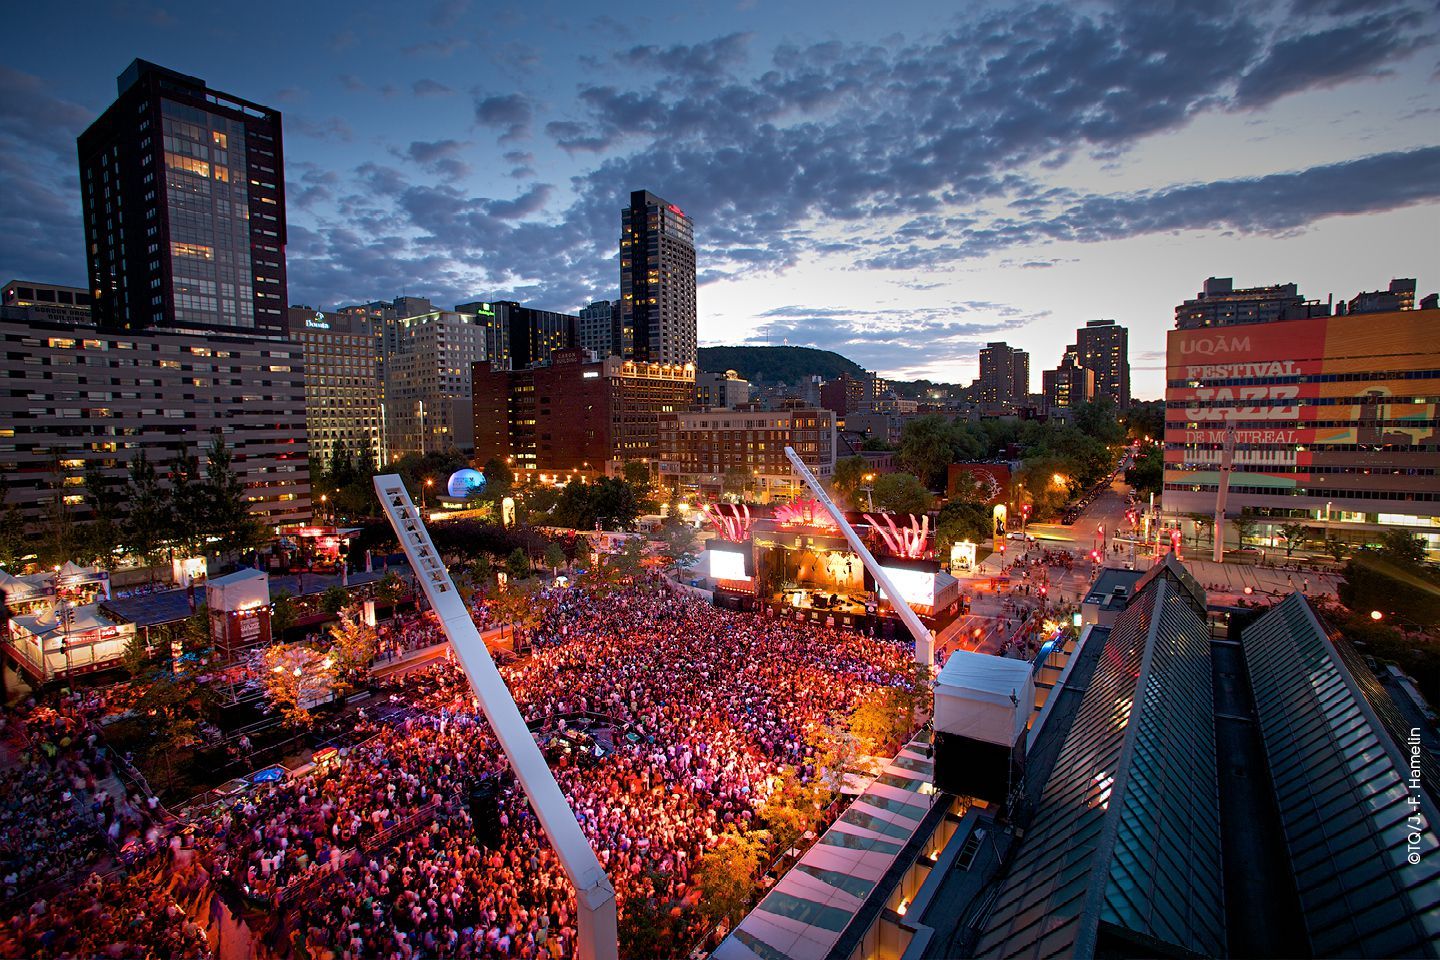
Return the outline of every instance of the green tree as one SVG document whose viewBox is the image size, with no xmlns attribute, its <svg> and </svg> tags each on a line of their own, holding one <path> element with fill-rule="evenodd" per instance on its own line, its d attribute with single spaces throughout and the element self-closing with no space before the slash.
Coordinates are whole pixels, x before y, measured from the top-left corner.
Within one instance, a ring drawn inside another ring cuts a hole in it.
<svg viewBox="0 0 1440 960">
<path fill-rule="evenodd" d="M 639 576 L 643 569 L 643 562 L 645 551 L 645 544 L 642 538 L 633 536 L 627 538 L 619 550 L 607 556 L 607 564 L 615 570 L 618 575 L 624 578 L 633 578 Z"/>
<path fill-rule="evenodd" d="M 924 485 L 937 488 L 943 484 L 945 470 L 953 460 L 952 433 L 949 420 L 937 413 L 914 418 L 905 423 L 896 460 L 898 466 L 921 480 Z"/>
<path fill-rule="evenodd" d="M 856 705 L 851 713 L 849 729 L 862 751 L 869 754 L 891 751 L 899 738 L 909 733 L 913 725 L 913 715 L 907 701 L 895 687 L 878 687 L 866 694 Z"/>
<path fill-rule="evenodd" d="M 1153 493 L 1159 495 L 1163 486 L 1163 451 L 1158 445 L 1145 445 L 1125 471 L 1125 480 L 1139 495 L 1143 496 Z"/>
<path fill-rule="evenodd" d="M 128 465 L 125 498 L 128 508 L 123 524 L 122 537 L 129 548 L 147 567 L 152 568 L 161 560 L 169 518 L 169 498 L 160 485 L 155 469 L 143 449 L 137 449 Z"/>
<path fill-rule="evenodd" d="M 520 580 L 529 576 L 531 572 L 531 564 L 528 556 L 523 548 L 516 547 L 506 559 L 506 572 L 512 579 Z"/>
<path fill-rule="evenodd" d="M 1237 545 L 1243 547 L 1246 540 L 1252 537 L 1257 523 L 1253 518 L 1243 514 L 1230 520 L 1230 524 L 1234 527 L 1237 533 Z"/>
<path fill-rule="evenodd" d="M 990 508 L 979 503 L 952 500 L 944 505 L 939 512 L 936 524 L 936 546 L 938 556 L 947 557 L 952 545 L 957 542 L 968 541 L 979 544 L 984 542 L 992 536 L 992 512 Z"/>
<path fill-rule="evenodd" d="M 406 587 L 402 579 L 393 571 L 387 571 L 374 585 L 374 594 L 377 605 L 389 607 L 393 607 L 406 592 Z"/>
<path fill-rule="evenodd" d="M 298 611 L 295 599 L 288 591 L 281 589 L 272 597 L 270 623 L 272 637 L 278 641 L 283 637 L 285 632 L 296 623 L 298 616 Z"/>
<path fill-rule="evenodd" d="M 40 537 L 36 545 L 38 558 L 41 565 L 48 568 L 58 566 L 76 558 L 81 538 L 72 510 L 65 502 L 63 488 L 58 486 L 48 501 L 45 517 L 40 527 Z"/>
<path fill-rule="evenodd" d="M 863 506 L 864 502 L 859 496 L 860 490 L 865 484 L 865 478 L 869 471 L 869 462 L 858 455 L 841 459 L 837 462 L 831 477 L 831 487 L 839 500 L 853 508 Z"/>
<path fill-rule="evenodd" d="M 557 543 L 552 542 L 547 545 L 544 554 L 544 563 L 551 571 L 552 576 L 556 575 L 558 571 L 566 562 L 566 555 L 564 549 Z"/>
<path fill-rule="evenodd" d="M 246 498 L 244 483 L 234 469 L 232 453 L 221 435 L 217 431 L 207 449 L 204 488 L 205 507 L 204 512 L 206 533 L 217 538 L 221 554 L 239 554 L 253 549 L 265 540 L 264 528 L 250 512 Z"/>
<path fill-rule="evenodd" d="M 1383 615 L 1429 627 L 1440 624 L 1440 577 L 1418 565 L 1391 558 L 1382 551 L 1360 551 L 1347 562 L 1337 593 L 1342 603 L 1358 615 L 1367 615 L 1372 611 L 1378 611 Z"/>
<path fill-rule="evenodd" d="M 652 481 L 650 466 L 646 463 L 634 461 L 625 461 L 623 468 L 623 478 L 625 482 L 643 493 L 650 489 Z"/>
<path fill-rule="evenodd" d="M 821 811 L 830 802 L 831 796 L 824 784 L 818 780 L 807 783 L 800 778 L 794 767 L 786 767 L 781 770 L 773 789 L 758 811 L 760 819 L 775 841 L 776 849 L 783 851 L 792 847 L 806 831 L 817 825 Z"/>
<path fill-rule="evenodd" d="M 348 591 L 339 585 L 332 585 L 322 592 L 319 599 L 320 608 L 326 613 L 337 614 L 346 606 L 349 601 Z"/>
<path fill-rule="evenodd" d="M 888 473 L 880 476 L 875 480 L 873 493 L 876 509 L 894 513 L 923 515 L 933 506 L 934 497 L 922 482 L 913 475 L 905 473 Z"/>
<path fill-rule="evenodd" d="M 340 620 L 329 626 L 328 630 L 331 640 L 330 655 L 337 677 L 353 686 L 357 680 L 367 673 L 378 651 L 378 639 L 376 630 L 359 619 L 352 610 L 340 610 Z"/>
<path fill-rule="evenodd" d="M 182 453 L 176 456 L 170 467 L 169 508 L 166 513 L 166 537 L 184 557 L 205 556 L 207 535 L 209 528 L 208 497 L 201 478 L 198 460 L 194 455 Z"/>
<path fill-rule="evenodd" d="M 309 710 L 312 706 L 329 698 L 336 684 L 335 660 L 326 653 L 308 645 L 299 643 L 281 643 L 265 648 L 262 654 L 263 671 L 262 678 L 268 697 L 289 724 L 298 727 L 308 727 L 314 722 Z"/>
<path fill-rule="evenodd" d="M 1345 543 L 1336 537 L 1327 535 L 1324 541 L 1324 548 L 1329 556 L 1337 563 L 1343 561 L 1348 551 Z"/>
<path fill-rule="evenodd" d="M 1407 531 L 1397 528 L 1388 530 L 1382 535 L 1379 552 L 1386 560 L 1405 568 L 1417 567 L 1424 560 L 1424 545 L 1420 539 Z"/>
<path fill-rule="evenodd" d="M 122 546 L 123 495 L 109 477 L 105 476 L 97 460 L 86 460 L 83 476 L 86 500 L 91 512 L 90 522 L 86 525 L 82 536 L 84 560 L 96 562 L 106 570 L 114 569 L 117 562 L 116 550 Z"/>
<path fill-rule="evenodd" d="M 1278 531 L 1285 541 L 1285 551 L 1287 559 L 1291 556 L 1294 550 L 1303 548 L 1312 538 L 1313 531 L 1306 524 L 1295 522 L 1283 524 Z"/>
<path fill-rule="evenodd" d="M 1074 417 L 1075 427 L 1088 436 L 1108 446 L 1116 446 L 1123 442 L 1126 432 L 1119 420 L 1115 401 L 1106 395 L 1077 406 Z"/>
<path fill-rule="evenodd" d="M 659 531 L 659 538 L 663 546 L 664 556 L 668 558 L 673 569 L 687 568 L 693 565 L 697 557 L 696 550 L 698 539 L 694 527 L 672 516 Z"/>
</svg>

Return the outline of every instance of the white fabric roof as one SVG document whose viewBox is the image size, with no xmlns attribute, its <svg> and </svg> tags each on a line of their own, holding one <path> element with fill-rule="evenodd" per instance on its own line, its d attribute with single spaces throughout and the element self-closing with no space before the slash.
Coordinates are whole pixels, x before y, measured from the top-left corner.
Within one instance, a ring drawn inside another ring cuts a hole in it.
<svg viewBox="0 0 1440 960">
<path fill-rule="evenodd" d="M 936 730 L 1011 748 L 1024 731 L 1035 703 L 1035 689 L 1031 664 L 1024 661 L 960 650 L 953 653 L 937 676 L 934 687 Z"/>
<path fill-rule="evenodd" d="M 119 621 L 112 620 L 99 611 L 97 604 L 72 607 L 73 617 L 68 630 L 71 634 L 80 634 L 118 625 Z M 63 633 L 58 618 L 53 614 L 40 615 L 36 614 L 13 617 L 11 623 L 31 634 Z"/>
<path fill-rule="evenodd" d="M 253 569 L 243 569 L 225 576 L 211 579 L 206 583 L 207 603 L 212 610 L 232 611 L 244 607 L 268 604 L 270 600 L 268 576 L 265 572 Z"/>
</svg>

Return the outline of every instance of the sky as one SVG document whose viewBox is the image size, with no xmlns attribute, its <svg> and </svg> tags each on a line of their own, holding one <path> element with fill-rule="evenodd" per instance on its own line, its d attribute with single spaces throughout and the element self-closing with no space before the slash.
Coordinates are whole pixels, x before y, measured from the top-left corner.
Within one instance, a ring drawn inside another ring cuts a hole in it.
<svg viewBox="0 0 1440 960">
<path fill-rule="evenodd" d="M 559 311 L 618 296 L 619 212 L 633 189 L 648 189 L 683 208 L 696 222 L 700 344 L 794 344 L 833 349 L 886 376 L 969 383 L 984 343 L 1000 339 L 1031 351 L 1032 390 L 1086 321 L 1108 317 L 1130 328 L 1134 395 L 1157 398 L 1163 390 L 1163 348 L 1175 306 L 1216 275 L 1246 287 L 1293 281 L 1311 299 L 1384 288 L 1392 277 L 1418 277 L 1421 294 L 1440 289 L 1440 13 L 1434 0 L 1291 0 L 1285 3 L 1162 0 L 1110 3 L 735 2 L 598 3 L 575 0 L 201 4 L 119 2 L 24 4 L 5 18 L 11 39 L 0 73 L 0 275 L 83 286 L 85 271 L 74 138 L 115 98 L 114 77 L 140 56 L 284 112 L 290 302 L 324 308 L 409 294 L 444 304 L 508 298 Z"/>
</svg>

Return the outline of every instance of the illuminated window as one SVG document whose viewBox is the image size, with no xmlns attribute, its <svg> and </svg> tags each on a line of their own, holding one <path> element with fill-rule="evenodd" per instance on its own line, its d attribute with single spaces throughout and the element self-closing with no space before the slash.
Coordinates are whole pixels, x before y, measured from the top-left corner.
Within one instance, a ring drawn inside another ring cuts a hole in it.
<svg viewBox="0 0 1440 960">
<path fill-rule="evenodd" d="M 177 257 L 188 257 L 210 261 L 214 259 L 214 251 L 212 247 L 204 245 L 171 241 L 171 255 Z"/>
</svg>

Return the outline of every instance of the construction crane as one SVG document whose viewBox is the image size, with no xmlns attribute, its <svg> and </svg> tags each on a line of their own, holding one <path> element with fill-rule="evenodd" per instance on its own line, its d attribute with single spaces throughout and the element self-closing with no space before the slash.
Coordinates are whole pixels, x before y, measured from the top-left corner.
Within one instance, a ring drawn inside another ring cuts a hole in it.
<svg viewBox="0 0 1440 960">
<path fill-rule="evenodd" d="M 902 596 L 889 577 L 860 539 L 819 481 L 793 448 L 787 445 L 784 452 L 794 468 L 837 524 L 845 539 L 860 558 L 866 569 L 870 572 L 915 640 L 915 663 L 930 671 L 932 667 L 932 635 Z"/>
<path fill-rule="evenodd" d="M 1236 442 L 1236 432 L 1232 421 L 1227 421 L 1222 444 L 1214 519 L 1213 544 L 1213 562 L 1223 563 L 1225 514 Z"/>
<path fill-rule="evenodd" d="M 618 960 L 617 908 L 614 889 L 518 709 L 398 474 L 374 476 L 374 485 L 382 505 L 417 578 L 464 671 L 484 713 L 577 894 L 577 957 L 581 960 Z"/>
</svg>

